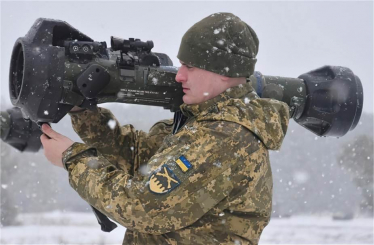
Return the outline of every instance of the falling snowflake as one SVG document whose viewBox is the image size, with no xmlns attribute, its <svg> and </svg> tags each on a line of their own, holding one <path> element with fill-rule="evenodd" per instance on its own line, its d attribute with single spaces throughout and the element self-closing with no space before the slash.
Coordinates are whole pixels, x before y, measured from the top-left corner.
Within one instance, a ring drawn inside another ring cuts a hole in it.
<svg viewBox="0 0 374 245">
<path fill-rule="evenodd" d="M 41 55 L 41 51 L 40 47 L 36 47 L 32 49 L 32 53 L 37 56 L 38 54 L 43 60 L 45 57 L 42 53 Z"/>
<path fill-rule="evenodd" d="M 114 129 L 116 125 L 116 121 L 112 119 L 110 120 L 109 120 L 107 124 L 108 124 L 109 127 L 113 130 Z"/>
<path fill-rule="evenodd" d="M 223 40 L 219 40 L 216 42 L 220 45 L 224 45 L 224 41 Z"/>
<path fill-rule="evenodd" d="M 142 165 L 139 169 L 140 173 L 144 176 L 147 176 L 149 173 L 149 169 L 148 165 Z"/>
<path fill-rule="evenodd" d="M 221 29 L 222 28 L 217 28 L 219 29 L 215 29 L 213 33 L 216 34 L 220 33 Z"/>
<path fill-rule="evenodd" d="M 309 176 L 307 172 L 303 171 L 296 171 L 293 176 L 293 178 L 296 183 L 301 184 L 305 183 L 309 180 Z"/>
</svg>

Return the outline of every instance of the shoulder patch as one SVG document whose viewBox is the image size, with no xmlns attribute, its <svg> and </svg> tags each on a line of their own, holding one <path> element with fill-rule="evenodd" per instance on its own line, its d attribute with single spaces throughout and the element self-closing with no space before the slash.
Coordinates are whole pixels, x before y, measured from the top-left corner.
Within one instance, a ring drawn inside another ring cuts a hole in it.
<svg viewBox="0 0 374 245">
<path fill-rule="evenodd" d="M 150 191 L 156 194 L 163 194 L 167 193 L 171 191 L 175 188 L 180 185 L 180 181 L 170 168 L 165 164 L 163 165 L 162 165 L 160 169 L 152 173 L 149 180 L 149 187 Z"/>
<path fill-rule="evenodd" d="M 183 172 L 187 172 L 191 167 L 192 169 L 192 166 L 190 162 L 182 155 L 183 156 L 181 156 L 175 161 L 180 168 Z"/>
</svg>

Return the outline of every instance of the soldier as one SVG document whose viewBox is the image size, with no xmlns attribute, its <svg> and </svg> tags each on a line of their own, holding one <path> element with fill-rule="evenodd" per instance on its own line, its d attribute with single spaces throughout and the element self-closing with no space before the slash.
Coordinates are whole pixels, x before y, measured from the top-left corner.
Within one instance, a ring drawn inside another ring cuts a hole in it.
<svg viewBox="0 0 374 245">
<path fill-rule="evenodd" d="M 269 99 L 260 99 L 246 79 L 253 74 L 259 42 L 255 32 L 235 15 L 228 13 L 216 13 L 205 18 L 194 25 L 183 36 L 178 55 L 181 65 L 175 80 L 182 84 L 184 93 L 181 111 L 175 114 L 174 121 L 167 120 L 156 123 L 147 133 L 135 130 L 132 125 L 119 126 L 117 120 L 114 129 L 108 126 L 108 122 L 115 119 L 111 112 L 100 107 L 98 112 L 83 110 L 70 113 L 74 129 L 86 144 L 76 143 L 52 130 L 47 124 L 42 127 L 44 133 L 41 137 L 46 156 L 54 165 L 64 166 L 69 173 L 69 183 L 84 200 L 109 217 L 127 228 L 123 244 L 258 244 L 261 233 L 270 220 L 272 200 L 272 178 L 268 150 L 278 150 L 286 133 L 289 117 L 288 108 L 285 103 Z"/>
</svg>

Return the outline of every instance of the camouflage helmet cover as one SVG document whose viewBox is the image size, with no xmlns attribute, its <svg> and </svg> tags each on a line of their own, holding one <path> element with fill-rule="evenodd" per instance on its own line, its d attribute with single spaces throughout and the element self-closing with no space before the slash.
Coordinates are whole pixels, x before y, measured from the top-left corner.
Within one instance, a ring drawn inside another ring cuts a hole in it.
<svg viewBox="0 0 374 245">
<path fill-rule="evenodd" d="M 215 13 L 203 19 L 192 26 L 183 36 L 177 57 L 183 62 L 189 65 L 229 77 L 248 77 L 253 74 L 256 61 L 256 56 L 258 52 L 259 42 L 256 34 L 252 28 L 238 17 L 230 13 Z"/>
</svg>

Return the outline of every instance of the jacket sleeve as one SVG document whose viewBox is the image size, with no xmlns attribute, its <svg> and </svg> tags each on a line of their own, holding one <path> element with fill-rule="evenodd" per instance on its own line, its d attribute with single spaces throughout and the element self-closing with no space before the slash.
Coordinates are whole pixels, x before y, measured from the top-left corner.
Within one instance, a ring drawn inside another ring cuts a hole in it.
<svg viewBox="0 0 374 245">
<path fill-rule="evenodd" d="M 245 181 L 256 184 L 259 174 L 255 171 L 256 163 L 267 161 L 262 154 L 255 153 L 259 148 L 259 142 L 251 132 L 234 123 L 227 123 L 235 126 L 227 127 L 217 130 L 207 127 L 201 127 L 172 135 L 164 140 L 167 147 L 163 147 L 148 161 L 149 170 L 142 171 L 143 175 L 133 176 L 118 168 L 105 159 L 100 152 L 83 144 L 76 143 L 64 153 L 64 161 L 70 164 L 68 169 L 70 185 L 77 191 L 82 198 L 106 215 L 129 229 L 152 234 L 161 234 L 180 229 L 192 224 L 223 200 L 229 196 L 235 184 Z M 248 166 L 249 170 L 244 174 L 240 164 Z M 179 165 L 183 156 L 184 167 Z M 236 181 L 232 182 L 233 177 Z"/>
<path fill-rule="evenodd" d="M 148 134 L 141 130 L 136 130 L 131 124 L 125 125 L 121 127 L 119 123 L 112 113 L 107 109 L 98 107 L 98 111 L 87 110 L 77 113 L 70 113 L 72 123 L 74 131 L 78 134 L 85 144 L 97 149 L 103 156 L 118 167 L 132 173 L 138 170 L 140 165 L 144 164 L 156 152 L 163 140 L 163 138 L 171 132 L 172 124 L 172 120 L 164 120 L 156 123 L 150 130 Z"/>
</svg>

